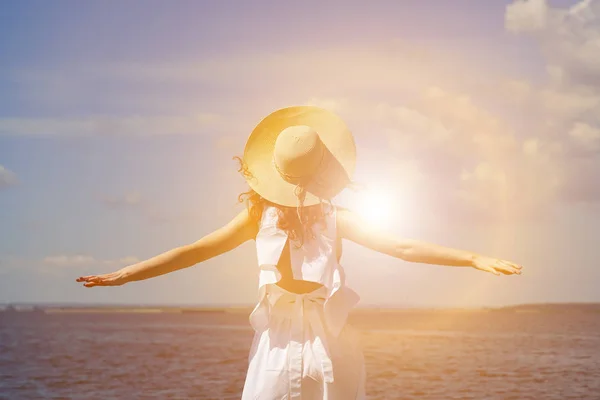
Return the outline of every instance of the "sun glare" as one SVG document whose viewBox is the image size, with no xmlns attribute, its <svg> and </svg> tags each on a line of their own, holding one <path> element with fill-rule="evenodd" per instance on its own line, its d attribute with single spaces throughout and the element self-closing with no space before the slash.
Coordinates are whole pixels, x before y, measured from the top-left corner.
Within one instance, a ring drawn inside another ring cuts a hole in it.
<svg viewBox="0 0 600 400">
<path fill-rule="evenodd" d="M 393 202 L 393 197 L 390 192 L 379 189 L 366 189 L 359 194 L 354 206 L 354 211 L 358 213 L 367 223 L 379 228 L 388 228 L 393 218 L 394 205 Z"/>
</svg>

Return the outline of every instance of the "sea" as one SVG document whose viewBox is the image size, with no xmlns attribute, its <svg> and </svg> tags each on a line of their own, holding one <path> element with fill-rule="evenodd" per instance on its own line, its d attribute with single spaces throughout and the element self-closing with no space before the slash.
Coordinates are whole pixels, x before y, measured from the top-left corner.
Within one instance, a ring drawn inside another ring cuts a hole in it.
<svg viewBox="0 0 600 400">
<path fill-rule="evenodd" d="M 253 332 L 248 323 L 249 309 L 88 309 L 6 310 L 0 313 L 0 399 L 10 400 L 33 399 L 240 399 Z M 366 361 L 368 399 L 435 399 L 554 400 L 581 399 L 600 400 L 600 306 L 571 305 L 567 306 L 536 306 L 478 310 L 368 309 L 355 311 L 348 320 L 360 333 Z"/>
</svg>

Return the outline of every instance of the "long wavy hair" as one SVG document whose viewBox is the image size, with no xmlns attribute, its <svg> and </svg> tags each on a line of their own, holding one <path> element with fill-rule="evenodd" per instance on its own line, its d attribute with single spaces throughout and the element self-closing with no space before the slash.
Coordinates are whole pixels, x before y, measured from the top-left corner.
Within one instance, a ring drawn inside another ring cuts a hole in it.
<svg viewBox="0 0 600 400">
<path fill-rule="evenodd" d="M 263 212 L 266 206 L 272 206 L 277 210 L 278 216 L 277 227 L 287 233 L 290 242 L 296 243 L 298 247 L 302 246 L 305 239 L 315 237 L 313 226 L 319 226 L 322 230 L 326 225 L 326 217 L 331 211 L 332 207 L 323 207 L 327 204 L 331 205 L 331 201 L 325 201 L 320 204 L 309 206 L 290 207 L 278 205 L 267 200 L 251 189 L 238 195 L 238 201 L 245 204 L 252 219 L 259 223 L 261 222 Z M 238 161 L 239 165 L 238 171 L 246 178 L 252 178 L 252 175 L 241 157 L 237 156 L 232 159 Z"/>
</svg>

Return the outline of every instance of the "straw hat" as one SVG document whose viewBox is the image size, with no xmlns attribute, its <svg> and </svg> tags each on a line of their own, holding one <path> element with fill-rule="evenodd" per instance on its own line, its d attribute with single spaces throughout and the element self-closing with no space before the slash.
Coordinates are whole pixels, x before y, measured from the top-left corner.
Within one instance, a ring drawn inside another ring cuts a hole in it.
<svg viewBox="0 0 600 400">
<path fill-rule="evenodd" d="M 251 188 L 268 201 L 284 206 L 296 207 L 302 204 L 306 206 L 317 204 L 323 199 L 329 200 L 343 190 L 350 182 L 355 167 L 356 149 L 353 136 L 343 121 L 332 112 L 313 106 L 295 106 L 275 111 L 262 120 L 251 133 L 245 147 L 243 159 L 250 175 L 247 180 Z"/>
</svg>

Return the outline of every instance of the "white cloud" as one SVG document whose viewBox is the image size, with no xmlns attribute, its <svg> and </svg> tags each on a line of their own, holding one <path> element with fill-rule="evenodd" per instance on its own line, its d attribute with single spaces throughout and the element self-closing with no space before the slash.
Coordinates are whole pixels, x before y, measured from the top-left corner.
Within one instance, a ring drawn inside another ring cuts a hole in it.
<svg viewBox="0 0 600 400">
<path fill-rule="evenodd" d="M 522 33 L 532 35 L 540 45 L 548 64 L 548 71 L 553 78 L 558 78 L 559 82 L 568 81 L 585 85 L 591 85 L 597 88 L 600 84 L 600 0 L 583 0 L 569 8 L 551 7 L 546 0 L 517 0 L 507 7 L 505 18 L 505 25 L 508 30 L 517 34 Z"/>
<path fill-rule="evenodd" d="M 593 151 L 600 151 L 600 129 L 589 125 L 584 123 L 576 123 L 573 127 L 569 132 L 569 134 L 578 145 L 582 147 L 586 150 Z"/>
<path fill-rule="evenodd" d="M 524 79 L 503 79 L 500 70 L 482 66 L 478 59 L 449 53 L 441 48 L 415 51 L 401 43 L 385 44 L 371 48 L 352 47 L 265 54 L 249 53 L 193 62 L 167 62 L 155 64 L 116 64 L 76 67 L 72 70 L 18 72 L 17 81 L 26 92 L 23 97 L 50 103 L 57 100 L 39 98 L 40 93 L 56 93 L 53 89 L 64 88 L 61 97 L 65 109 L 87 102 L 99 82 L 112 82 L 107 87 L 128 88 L 115 96 L 101 90 L 97 100 L 128 106 L 139 102 L 150 108 L 167 106 L 183 110 L 180 117 L 75 119 L 67 120 L 0 120 L 0 133 L 25 134 L 56 132 L 71 134 L 105 134 L 109 132 L 131 134 L 191 133 L 213 128 L 226 121 L 186 116 L 195 109 L 209 109 L 220 115 L 229 115 L 226 124 L 238 123 L 241 127 L 216 140 L 217 148 L 225 148 L 244 138 L 253 123 L 276 107 L 303 102 L 323 106 L 341 114 L 367 145 L 382 140 L 389 158 L 397 160 L 392 168 L 402 171 L 408 161 L 413 175 L 432 187 L 471 192 L 470 199 L 482 207 L 504 201 L 508 192 L 515 193 L 523 186 L 513 203 L 515 208 L 528 208 L 537 201 L 543 206 L 552 203 L 570 161 L 561 148 L 575 139 L 569 130 L 578 123 L 596 127 L 589 119 L 600 108 L 600 94 L 592 81 L 597 31 L 597 1 L 582 1 L 577 7 L 563 10 L 549 6 L 545 0 L 516 1 L 506 9 L 506 28 L 513 33 L 531 35 L 539 43 L 547 60 L 548 83 L 534 84 Z M 222 95 L 212 98 L 196 90 L 203 83 L 218 87 Z M 490 106 L 493 102 L 510 107 L 511 120 Z M 138 205 L 139 199 L 111 199 L 108 204 Z M 197 108 L 201 101 L 220 103 L 223 107 Z M 484 85 L 488 90 L 476 90 Z"/>
<path fill-rule="evenodd" d="M 406 148 L 414 148 L 418 146 L 418 142 L 430 144 L 435 143 L 441 144 L 445 143 L 452 138 L 453 132 L 449 130 L 446 126 L 432 115 L 428 116 L 412 108 L 401 106 L 392 106 L 386 103 L 381 103 L 374 106 L 372 111 L 374 119 L 379 123 L 384 124 L 395 130 L 390 132 L 394 137 L 394 141 L 398 146 Z"/>
<path fill-rule="evenodd" d="M 565 89 L 561 90 L 550 88 L 541 89 L 537 94 L 537 99 L 546 112 L 550 113 L 554 118 L 558 117 L 567 120 L 578 117 L 587 112 L 598 108 L 600 104 L 600 94 L 588 93 Z"/>
<path fill-rule="evenodd" d="M 16 184 L 17 183 L 17 179 L 16 174 L 1 165 L 0 166 L 0 189 L 2 189 Z"/>
<path fill-rule="evenodd" d="M 546 0 L 518 0 L 506 7 L 505 23 L 508 30 L 512 32 L 526 32 L 537 31 L 546 28 L 549 11 L 549 8 Z"/>
<path fill-rule="evenodd" d="M 600 190 L 593 189 L 600 176 L 600 103 L 600 0 L 583 0 L 570 7 L 565 8 L 551 6 L 546 0 L 535 0 L 525 1 L 517 0 L 507 7 L 505 18 L 505 28 L 511 32 L 530 36 L 539 45 L 546 63 L 547 80 L 535 86 L 528 82 L 517 82 L 505 81 L 500 84 L 504 102 L 520 108 L 526 115 L 526 124 L 534 137 L 523 144 L 523 152 L 533 160 L 538 158 L 548 168 L 550 179 L 557 186 L 558 196 L 569 201 L 600 201 Z M 543 182 L 534 182 L 538 185 Z"/>
<path fill-rule="evenodd" d="M 374 140 L 387 140 L 378 150 L 377 156 L 368 158 L 369 166 L 364 168 L 372 171 L 371 178 L 376 179 L 385 173 L 395 187 L 403 187 L 427 198 L 428 206 L 452 218 L 458 218 L 463 222 L 467 216 L 481 220 L 522 218 L 546 210 L 558 196 L 563 176 L 561 169 L 564 161 L 561 143 L 541 137 L 517 135 L 513 127 L 501 117 L 482 106 L 477 98 L 436 86 L 423 88 L 422 93 L 408 105 L 346 101 L 340 112 L 353 117 L 356 126 L 366 126 L 365 130 L 356 132 L 358 140 L 368 144 Z M 529 85 L 521 85 L 520 91 L 530 91 Z M 335 100 L 328 101 L 336 105 Z"/>
<path fill-rule="evenodd" d="M 498 92 L 499 96 L 496 100 L 514 107 L 515 112 L 525 112 L 530 115 L 537 114 L 536 119 L 540 116 L 556 120 L 569 121 L 580 118 L 588 113 L 593 113 L 600 108 L 600 93 L 593 90 L 583 90 L 583 88 L 564 85 L 535 85 L 528 81 L 515 79 L 499 79 L 489 88 Z"/>
</svg>

